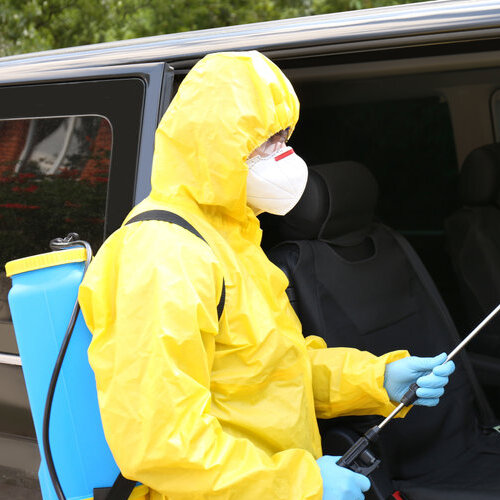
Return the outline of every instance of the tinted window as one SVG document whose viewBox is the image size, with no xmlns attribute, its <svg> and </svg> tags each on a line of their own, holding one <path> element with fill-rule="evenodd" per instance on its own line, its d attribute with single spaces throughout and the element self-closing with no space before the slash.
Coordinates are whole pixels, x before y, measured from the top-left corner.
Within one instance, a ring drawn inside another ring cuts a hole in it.
<svg viewBox="0 0 500 500">
<path fill-rule="evenodd" d="M 2 260 L 6 261 L 36 253 L 48 251 L 48 239 L 73 231 L 79 233 L 81 237 L 91 242 L 95 250 L 102 243 L 104 223 L 106 195 L 112 143 L 112 134 L 109 122 L 104 118 L 96 116 L 48 118 L 24 120 L 10 120 L 0 121 L 0 239 L 2 243 Z"/>
<path fill-rule="evenodd" d="M 0 221 L 1 265 L 8 261 L 26 256 L 50 251 L 48 244 L 50 239 L 75 232 L 91 243 L 95 252 L 103 240 L 107 190 L 112 142 L 112 130 L 108 120 L 99 116 L 72 116 L 68 117 L 9 120 L 0 120 Z M 0 320 L 7 321 L 10 317 L 5 296 L 10 285 L 2 269 L 0 276 Z"/>
</svg>

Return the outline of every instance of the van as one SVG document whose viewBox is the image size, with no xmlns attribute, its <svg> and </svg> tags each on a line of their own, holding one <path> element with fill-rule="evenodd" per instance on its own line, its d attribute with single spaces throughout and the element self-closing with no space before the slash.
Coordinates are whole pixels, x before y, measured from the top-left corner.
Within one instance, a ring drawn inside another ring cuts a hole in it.
<svg viewBox="0 0 500 500">
<path fill-rule="evenodd" d="M 75 230 L 97 250 L 105 238 L 120 226 L 126 214 L 149 193 L 155 129 L 184 76 L 197 61 L 209 52 L 257 49 L 276 62 L 293 83 L 301 103 L 301 116 L 291 144 L 310 166 L 349 159 L 366 164 L 379 182 L 380 194 L 377 217 L 404 235 L 417 251 L 441 293 L 461 333 L 468 327 L 445 239 L 444 221 L 460 207 L 458 184 L 460 168 L 471 150 L 500 141 L 500 5 L 497 0 L 442 0 L 429 2 L 275 21 L 49 51 L 0 59 L 0 477 L 13 484 L 34 484 L 40 460 L 7 301 L 10 280 L 4 274 L 5 261 L 47 251 L 49 240 Z M 477 372 L 487 391 L 494 396 L 500 385 L 500 360 L 478 360 Z M 264 249 L 272 245 L 264 233 Z"/>
</svg>

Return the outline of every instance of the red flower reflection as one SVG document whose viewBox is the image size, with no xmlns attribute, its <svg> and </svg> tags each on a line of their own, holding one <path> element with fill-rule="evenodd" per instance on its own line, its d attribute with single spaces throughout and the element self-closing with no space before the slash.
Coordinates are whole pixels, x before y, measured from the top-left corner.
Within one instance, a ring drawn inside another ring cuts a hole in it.
<svg viewBox="0 0 500 500">
<path fill-rule="evenodd" d="M 39 206 L 33 205 L 29 205 L 18 203 L 6 203 L 4 204 L 0 204 L 0 208 L 5 208 L 24 209 L 38 209 L 41 207 Z"/>
</svg>

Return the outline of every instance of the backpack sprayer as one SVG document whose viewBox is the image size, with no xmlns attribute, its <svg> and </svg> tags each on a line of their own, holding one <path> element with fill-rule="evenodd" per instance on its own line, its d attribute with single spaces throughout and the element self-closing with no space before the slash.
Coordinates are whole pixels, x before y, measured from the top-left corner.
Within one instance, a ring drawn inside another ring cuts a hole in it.
<svg viewBox="0 0 500 500">
<path fill-rule="evenodd" d="M 117 477 L 122 477 L 106 442 L 99 412 L 95 379 L 86 355 L 92 337 L 82 317 L 77 300 L 78 289 L 92 256 L 90 245 L 71 232 L 67 237 L 51 240 L 50 247 L 55 251 L 12 261 L 6 264 L 6 271 L 13 284 L 8 297 L 34 424 L 41 455 L 39 474 L 40 489 L 44 500 L 96 500 L 114 498 L 126 498 L 130 495 L 111 496 L 110 486 L 117 483 Z M 145 487 L 139 486 L 134 498 L 145 499 L 140 494 Z"/>
<path fill-rule="evenodd" d="M 372 427 L 349 448 L 349 450 L 338 460 L 337 465 L 347 468 L 353 471 L 367 476 L 377 468 L 380 462 L 369 449 L 369 445 L 376 441 L 380 432 L 403 408 L 409 406 L 415 402 L 418 397 L 416 393 L 419 386 L 414 382 L 401 399 L 399 406 L 379 424 Z M 453 359 L 481 330 L 500 310 L 500 303 L 496 308 L 485 317 L 453 350 L 447 357 L 443 364 Z"/>
</svg>

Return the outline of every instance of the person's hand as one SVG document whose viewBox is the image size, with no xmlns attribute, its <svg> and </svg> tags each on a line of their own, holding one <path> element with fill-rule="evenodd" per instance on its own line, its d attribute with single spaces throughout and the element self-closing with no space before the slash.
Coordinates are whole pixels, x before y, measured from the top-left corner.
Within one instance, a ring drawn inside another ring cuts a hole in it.
<svg viewBox="0 0 500 500">
<path fill-rule="evenodd" d="M 346 468 L 338 466 L 336 462 L 342 457 L 325 455 L 317 460 L 323 481 L 323 500 L 363 500 L 365 497 L 363 493 L 369 490 L 371 484 L 369 479 L 365 476 L 354 472 Z"/>
<path fill-rule="evenodd" d="M 438 404 L 440 398 L 444 392 L 444 387 L 448 382 L 448 377 L 456 370 L 452 360 L 443 365 L 447 357 L 446 352 L 439 355 L 431 358 L 427 358 L 412 356 L 398 360 L 388 364 L 385 370 L 384 387 L 388 394 L 391 401 L 400 402 L 401 398 L 408 390 L 411 384 L 416 382 L 419 387 L 416 393 L 418 397 L 414 404 L 425 406 L 434 406 Z"/>
</svg>

